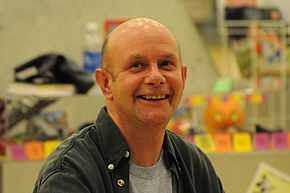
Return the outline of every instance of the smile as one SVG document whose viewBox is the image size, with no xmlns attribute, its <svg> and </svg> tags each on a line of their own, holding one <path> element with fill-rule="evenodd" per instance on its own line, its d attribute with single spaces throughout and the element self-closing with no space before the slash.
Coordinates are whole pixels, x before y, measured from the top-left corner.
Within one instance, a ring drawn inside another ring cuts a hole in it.
<svg viewBox="0 0 290 193">
<path fill-rule="evenodd" d="M 152 96 L 144 95 L 140 95 L 142 96 L 138 96 L 136 97 L 140 98 L 144 100 L 155 100 L 153 101 L 160 100 L 164 100 L 169 98 L 169 95 L 150 95 Z"/>
</svg>

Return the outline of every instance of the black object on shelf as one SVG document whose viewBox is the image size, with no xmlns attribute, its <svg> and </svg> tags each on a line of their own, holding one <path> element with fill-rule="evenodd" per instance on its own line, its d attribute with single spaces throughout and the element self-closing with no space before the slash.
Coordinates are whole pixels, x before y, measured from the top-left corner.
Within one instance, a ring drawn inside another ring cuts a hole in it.
<svg viewBox="0 0 290 193">
<path fill-rule="evenodd" d="M 37 57 L 31 60 L 20 65 L 14 69 L 14 80 L 17 82 L 36 84 L 58 84 L 56 83 L 63 84 L 72 84 L 75 86 L 77 93 L 82 94 L 87 93 L 90 88 L 94 85 L 94 81 L 91 75 L 83 70 L 80 66 L 70 59 L 69 59 L 63 55 L 59 54 L 51 53 L 47 53 L 49 54 L 44 54 Z"/>
<path fill-rule="evenodd" d="M 283 20 L 281 12 L 278 8 L 274 7 L 265 8 L 261 7 L 227 7 L 225 8 L 225 12 L 224 19 L 227 21 L 248 21 L 252 20 L 263 21 L 279 21 Z M 245 38 L 247 35 L 249 26 L 236 26 L 234 27 L 228 27 L 228 31 L 234 30 L 242 32 L 241 34 L 230 34 L 230 39 L 237 39 L 237 40 Z"/>
<path fill-rule="evenodd" d="M 277 8 L 266 8 L 248 7 L 226 7 L 225 12 L 225 19 L 228 20 L 280 20 L 282 19 L 282 15 L 279 9 Z"/>
</svg>

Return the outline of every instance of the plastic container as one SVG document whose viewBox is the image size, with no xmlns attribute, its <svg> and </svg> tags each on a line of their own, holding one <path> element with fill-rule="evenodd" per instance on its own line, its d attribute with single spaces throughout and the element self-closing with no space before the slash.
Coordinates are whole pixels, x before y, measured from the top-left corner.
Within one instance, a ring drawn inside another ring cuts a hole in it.
<svg viewBox="0 0 290 193">
<path fill-rule="evenodd" d="M 96 68 L 99 68 L 101 65 L 101 48 L 103 39 L 100 33 L 100 31 L 96 22 L 88 22 L 86 26 L 86 30 L 84 40 L 85 44 L 84 48 L 83 57 L 84 70 L 87 72 L 91 73 L 95 72 Z"/>
</svg>

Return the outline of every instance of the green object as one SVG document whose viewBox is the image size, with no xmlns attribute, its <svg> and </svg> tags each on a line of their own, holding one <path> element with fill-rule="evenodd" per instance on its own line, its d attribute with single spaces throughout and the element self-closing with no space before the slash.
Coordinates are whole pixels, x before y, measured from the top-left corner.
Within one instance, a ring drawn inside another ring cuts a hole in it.
<svg viewBox="0 0 290 193">
<path fill-rule="evenodd" d="M 231 91 L 233 86 L 233 82 L 231 78 L 222 78 L 218 80 L 215 84 L 213 90 L 214 93 L 224 93 L 229 92 Z"/>
</svg>

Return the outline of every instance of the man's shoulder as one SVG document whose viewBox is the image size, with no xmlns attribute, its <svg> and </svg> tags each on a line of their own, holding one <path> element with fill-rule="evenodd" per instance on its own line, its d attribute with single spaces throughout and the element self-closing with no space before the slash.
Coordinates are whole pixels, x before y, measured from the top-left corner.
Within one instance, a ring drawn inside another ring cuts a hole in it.
<svg viewBox="0 0 290 193">
<path fill-rule="evenodd" d="M 87 192 L 88 189 L 95 190 L 104 188 L 102 182 L 104 176 L 108 180 L 109 175 L 105 172 L 107 168 L 105 166 L 104 160 L 99 147 L 96 130 L 95 126 L 90 126 L 83 129 L 79 132 L 66 139 L 46 160 L 39 174 L 34 187 L 34 192 L 82 192 Z M 99 192 L 105 192 L 104 190 Z"/>
<path fill-rule="evenodd" d="M 53 173 L 57 172 L 61 172 L 67 169 L 81 169 L 85 170 L 88 167 L 90 167 L 90 163 L 93 163 L 94 155 L 92 152 L 93 150 L 96 155 L 98 153 L 98 149 L 95 144 L 90 134 L 95 127 L 92 125 L 83 129 L 79 132 L 74 134 L 65 140 L 58 146 L 54 152 L 50 154 L 44 163 L 41 170 L 40 175 L 44 177 L 49 176 Z"/>
</svg>

